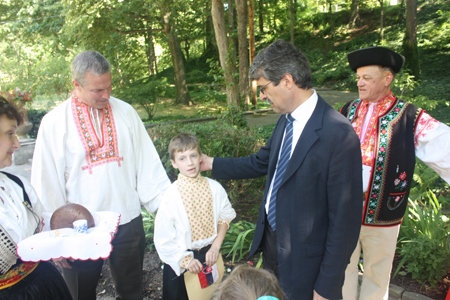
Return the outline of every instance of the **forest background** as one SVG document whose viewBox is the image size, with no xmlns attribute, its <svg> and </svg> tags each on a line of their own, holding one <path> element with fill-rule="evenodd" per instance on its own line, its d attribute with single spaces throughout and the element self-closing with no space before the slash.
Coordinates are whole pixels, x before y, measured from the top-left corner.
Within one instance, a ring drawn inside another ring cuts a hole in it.
<svg viewBox="0 0 450 300">
<path fill-rule="evenodd" d="M 32 93 L 32 101 L 27 102 L 29 118 L 35 125 L 30 135 L 35 137 L 41 117 L 54 106 L 68 98 L 72 89 L 70 63 L 76 54 L 84 50 L 98 50 L 111 62 L 113 77 L 113 95 L 132 104 L 146 123 L 164 123 L 148 130 L 172 180 L 177 178 L 167 156 L 167 143 L 177 132 L 192 132 L 201 138 L 204 152 L 213 156 L 245 156 L 255 152 L 270 136 L 273 125 L 248 128 L 241 111 L 271 107 L 257 100 L 256 87 L 248 81 L 248 68 L 254 56 L 259 50 L 279 38 L 291 41 L 305 53 L 311 64 L 314 86 L 344 90 L 357 91 L 355 75 L 348 66 L 346 55 L 350 51 L 369 46 L 386 46 L 404 55 L 407 63 L 396 79 L 394 93 L 425 109 L 438 120 L 450 125 L 450 111 L 448 97 L 450 90 L 450 2 L 442 0 L 404 0 L 399 3 L 381 0 L 246 0 L 194 0 L 0 0 L 0 93 L 10 93 L 16 89 Z M 450 243 L 448 217 L 450 206 L 449 185 L 418 160 L 410 197 L 410 207 L 401 230 L 398 247 L 400 276 L 409 275 L 432 288 L 448 278 Z M 224 245 L 236 259 L 243 258 L 251 241 L 253 225 L 263 191 L 265 178 L 251 180 L 223 182 L 234 205 L 239 209 L 240 221 L 233 226 Z M 167 121 L 215 115 L 219 122 L 198 124 L 172 123 Z M 151 248 L 151 225 L 147 225 L 149 244 Z"/>
</svg>

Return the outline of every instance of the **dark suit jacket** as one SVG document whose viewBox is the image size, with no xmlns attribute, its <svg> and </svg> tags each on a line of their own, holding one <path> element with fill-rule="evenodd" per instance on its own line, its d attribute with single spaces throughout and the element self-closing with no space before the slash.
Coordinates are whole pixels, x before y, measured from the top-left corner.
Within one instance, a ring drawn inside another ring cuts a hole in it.
<svg viewBox="0 0 450 300">
<path fill-rule="evenodd" d="M 319 96 L 318 102 L 300 137 L 289 162 L 277 195 L 276 221 L 277 225 L 276 235 L 280 282 L 289 299 L 301 299 L 312 300 L 314 289 L 322 296 L 329 299 L 342 299 L 341 291 L 344 279 L 344 272 L 358 240 L 362 215 L 362 165 L 359 139 L 349 122 L 329 105 Z M 278 121 L 274 130 L 266 145 L 257 153 L 245 158 L 215 158 L 213 165 L 213 177 L 220 179 L 238 179 L 259 177 L 267 174 L 267 180 L 251 251 L 250 256 L 254 254 L 261 244 L 266 219 L 265 204 L 270 185 L 276 166 L 286 121 L 284 114 Z"/>
</svg>

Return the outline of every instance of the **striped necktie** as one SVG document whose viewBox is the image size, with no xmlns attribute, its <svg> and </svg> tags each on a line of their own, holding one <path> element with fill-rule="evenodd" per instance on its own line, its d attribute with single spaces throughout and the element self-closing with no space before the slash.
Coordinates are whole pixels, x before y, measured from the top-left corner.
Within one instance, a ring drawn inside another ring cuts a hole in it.
<svg viewBox="0 0 450 300">
<path fill-rule="evenodd" d="M 276 230 L 276 203 L 277 193 L 284 175 L 287 166 L 290 159 L 291 153 L 292 144 L 293 136 L 293 121 L 295 120 L 291 115 L 287 115 L 286 125 L 285 130 L 285 135 L 281 150 L 279 159 L 274 180 L 271 194 L 270 199 L 269 209 L 267 219 L 269 223 L 274 231 Z"/>
</svg>

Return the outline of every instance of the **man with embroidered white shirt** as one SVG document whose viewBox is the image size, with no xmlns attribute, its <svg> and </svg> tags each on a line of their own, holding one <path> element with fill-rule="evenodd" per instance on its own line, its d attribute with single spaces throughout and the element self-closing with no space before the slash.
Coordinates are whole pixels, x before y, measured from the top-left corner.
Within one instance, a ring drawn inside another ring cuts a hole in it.
<svg viewBox="0 0 450 300">
<path fill-rule="evenodd" d="M 38 135 L 33 160 L 31 181 L 44 206 L 45 211 L 51 213 L 66 203 L 75 203 L 83 205 L 91 212 L 102 211 L 113 211 L 122 214 L 117 234 L 112 242 L 113 249 L 109 258 L 111 274 L 115 284 L 117 299 L 142 299 L 142 270 L 145 247 L 145 239 L 141 214 L 141 203 L 149 211 L 153 212 L 158 208 L 161 195 L 170 183 L 154 146 L 137 112 L 128 104 L 111 96 L 111 74 L 109 62 L 100 53 L 93 51 L 85 51 L 76 56 L 72 64 L 72 73 L 74 88 L 71 97 L 51 111 L 43 118 Z M 63 270 L 63 274 L 74 299 L 96 299 L 95 290 L 100 276 L 103 260 L 91 261 L 69 261 L 63 258 L 55 261 Z"/>
<path fill-rule="evenodd" d="M 437 172 L 444 180 L 450 183 L 450 128 L 434 119 L 423 110 L 393 95 L 390 88 L 394 79 L 394 75 L 400 71 L 404 62 L 404 57 L 388 48 L 380 47 L 370 47 L 357 50 L 348 54 L 348 59 L 351 69 L 356 72 L 358 81 L 359 99 L 350 102 L 343 106 L 341 113 L 348 118 L 360 139 L 363 168 L 363 195 L 364 206 L 361 231 L 358 243 L 345 274 L 345 281 L 343 291 L 344 300 L 358 300 L 358 266 L 361 250 L 364 254 L 364 272 L 359 299 L 388 299 L 390 275 L 400 226 L 407 206 L 409 193 L 413 177 L 416 156 Z"/>
<path fill-rule="evenodd" d="M 253 178 L 267 175 L 267 179 L 251 250 L 250 257 L 258 250 L 263 250 L 264 267 L 276 274 L 287 299 L 305 300 L 340 299 L 345 270 L 359 234 L 362 203 L 356 199 L 362 190 L 359 141 L 350 124 L 321 98 L 312 88 L 310 67 L 306 58 L 295 46 L 282 40 L 278 40 L 259 52 L 251 66 L 250 75 L 260 88 L 260 98 L 270 103 L 274 111 L 282 114 L 271 136 L 263 147 L 256 154 L 239 158 L 224 158 L 203 156 L 202 170 L 212 169 L 214 177 L 220 179 L 236 179 Z"/>
</svg>

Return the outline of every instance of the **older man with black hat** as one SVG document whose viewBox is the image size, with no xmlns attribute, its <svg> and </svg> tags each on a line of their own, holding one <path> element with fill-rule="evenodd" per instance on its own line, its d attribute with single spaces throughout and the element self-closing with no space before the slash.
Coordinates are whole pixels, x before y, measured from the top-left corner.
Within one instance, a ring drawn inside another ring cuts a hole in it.
<svg viewBox="0 0 450 300">
<path fill-rule="evenodd" d="M 406 209 L 415 166 L 415 155 L 439 174 L 445 181 L 450 182 L 450 128 L 434 119 L 423 110 L 393 95 L 390 88 L 395 76 L 401 69 L 405 60 L 403 56 L 389 49 L 382 47 L 368 47 L 348 53 L 348 59 L 351 69 L 357 73 L 359 95 L 359 99 L 350 102 L 342 107 L 341 112 L 351 123 L 360 139 L 363 165 L 363 197 L 364 205 L 362 223 L 359 241 L 346 271 L 343 292 L 344 300 L 357 299 L 358 266 L 361 250 L 364 254 L 364 274 L 359 299 L 388 299 L 389 282 L 399 229 Z"/>
</svg>

